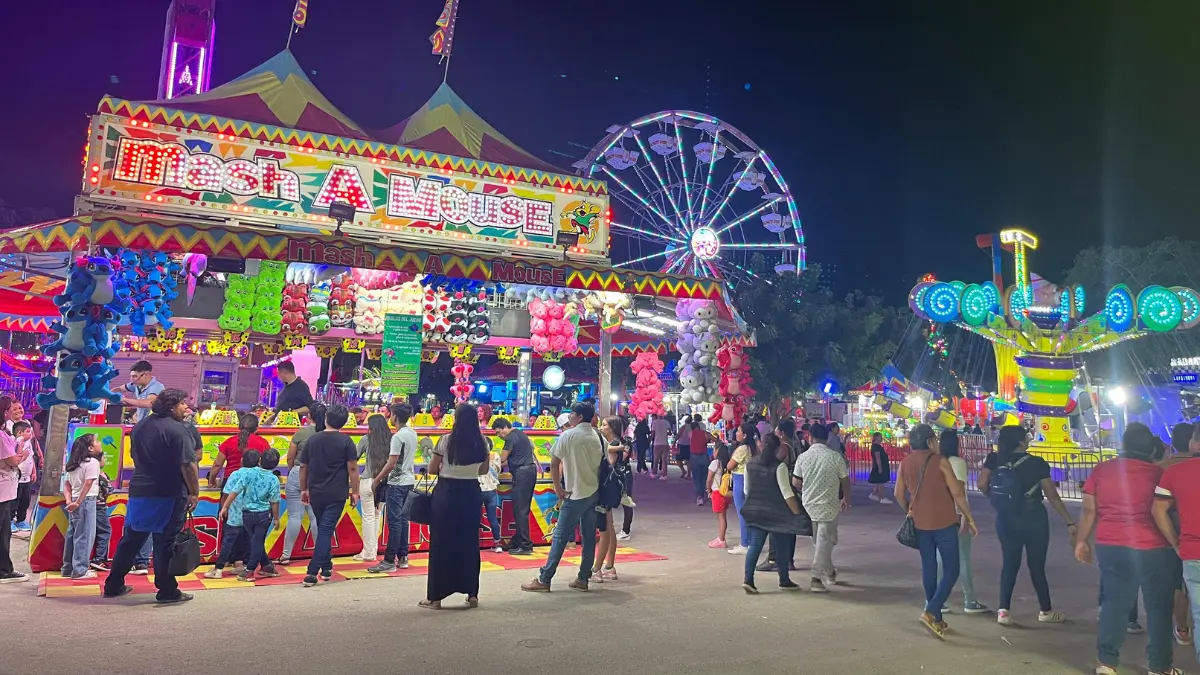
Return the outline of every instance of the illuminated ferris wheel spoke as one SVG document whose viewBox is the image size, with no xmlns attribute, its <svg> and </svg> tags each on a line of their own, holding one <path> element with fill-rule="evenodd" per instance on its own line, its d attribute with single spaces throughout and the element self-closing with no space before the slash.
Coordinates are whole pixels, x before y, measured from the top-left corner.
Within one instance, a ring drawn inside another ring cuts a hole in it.
<svg viewBox="0 0 1200 675">
<path fill-rule="evenodd" d="M 686 162 L 686 156 L 683 149 L 683 144 L 682 135 L 678 121 L 674 126 L 677 150 L 679 158 L 680 168 L 682 175 L 682 184 L 684 187 L 684 195 L 686 202 L 687 219 L 685 220 L 685 224 L 691 226 L 692 212 L 691 191 L 687 189 L 689 183 Z"/>
<path fill-rule="evenodd" d="M 634 233 L 653 240 L 661 240 L 682 245 L 688 244 L 685 240 L 674 237 L 655 231 L 648 231 L 626 225 L 621 223 L 611 222 L 610 227 Z"/>
<path fill-rule="evenodd" d="M 704 227 L 711 228 L 720 213 L 725 207 L 736 193 L 738 188 L 735 186 L 739 183 L 748 175 L 758 158 L 757 155 L 747 163 L 740 175 L 733 184 L 726 192 L 724 197 L 709 218 L 705 222 Z"/>
<path fill-rule="evenodd" d="M 757 208 L 743 215 L 728 223 L 720 229 L 716 230 L 717 234 L 721 234 L 768 209 L 781 200 L 781 198 L 777 197 L 770 200 L 766 201 Z"/>
<path fill-rule="evenodd" d="M 711 179 L 713 174 L 715 163 L 717 158 L 720 139 L 720 130 L 719 127 L 713 135 L 712 148 L 708 165 L 708 171 L 705 180 L 698 217 L 703 219 L 708 200 L 709 191 L 711 187 Z"/>
<path fill-rule="evenodd" d="M 786 249 L 791 248 L 791 244 L 781 243 L 772 243 L 768 242 L 762 243 L 752 243 L 727 243 L 722 245 L 723 248 L 736 249 Z"/>
<path fill-rule="evenodd" d="M 640 202 L 644 206 L 648 208 L 654 213 L 661 218 L 664 223 L 681 234 L 686 234 L 681 232 L 674 222 L 673 222 L 655 206 L 634 189 L 619 178 L 607 167 L 603 167 L 602 170 L 606 174 Z"/>
<path fill-rule="evenodd" d="M 640 134 L 635 134 L 635 140 L 643 156 L 646 160 L 650 167 L 661 188 L 661 192 L 665 194 L 669 202 L 677 217 L 682 221 L 683 217 L 673 197 L 666 181 L 663 180 L 658 168 L 653 159 L 653 155 L 648 152 L 647 148 L 643 142 Z"/>
<path fill-rule="evenodd" d="M 669 250 L 665 250 L 614 265 L 618 267 L 626 266 L 650 260 L 669 255 L 672 252 Z"/>
</svg>

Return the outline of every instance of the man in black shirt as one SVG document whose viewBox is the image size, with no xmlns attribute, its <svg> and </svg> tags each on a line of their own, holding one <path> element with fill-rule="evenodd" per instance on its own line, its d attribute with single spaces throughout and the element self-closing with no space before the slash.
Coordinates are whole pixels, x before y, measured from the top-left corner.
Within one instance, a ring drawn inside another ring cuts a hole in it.
<svg viewBox="0 0 1200 675">
<path fill-rule="evenodd" d="M 301 416 L 308 415 L 310 406 L 314 401 L 310 388 L 304 380 L 296 375 L 295 366 L 289 360 L 278 364 L 277 369 L 278 376 L 285 386 L 277 397 L 276 402 L 275 412 L 286 411 L 293 411 Z"/>
<path fill-rule="evenodd" d="M 193 595 L 180 592 L 176 578 L 169 571 L 175 540 L 184 525 L 186 516 L 197 505 L 199 488 L 194 441 L 181 421 L 188 412 L 186 393 L 178 389 L 166 389 L 158 395 L 152 406 L 152 413 L 137 423 L 131 432 L 130 452 L 134 463 L 134 472 L 129 484 L 129 496 L 124 531 L 115 554 L 111 571 L 104 584 L 104 597 L 117 597 L 133 591 L 123 581 L 133 566 L 135 556 L 149 537 L 153 539 L 153 557 L 158 603 L 171 603 L 191 600 Z"/>
<path fill-rule="evenodd" d="M 533 551 L 529 521 L 532 497 L 539 469 L 539 465 L 534 456 L 533 445 L 527 436 L 519 429 L 514 429 L 508 419 L 498 418 L 493 421 L 491 427 L 504 442 L 501 460 L 508 465 L 512 482 L 512 493 L 515 533 L 511 539 L 509 554 L 514 555 L 531 555 Z"/>
<path fill-rule="evenodd" d="M 326 416 L 326 429 L 309 437 L 300 454 L 300 482 L 302 503 L 311 506 L 318 522 L 313 556 L 309 563 L 303 585 L 309 588 L 318 582 L 318 573 L 324 581 L 329 581 L 332 574 L 332 561 L 331 550 L 333 533 L 349 498 L 352 505 L 357 505 L 359 500 L 358 454 L 354 442 L 339 430 L 348 422 L 349 412 L 344 405 L 332 405 Z"/>
</svg>

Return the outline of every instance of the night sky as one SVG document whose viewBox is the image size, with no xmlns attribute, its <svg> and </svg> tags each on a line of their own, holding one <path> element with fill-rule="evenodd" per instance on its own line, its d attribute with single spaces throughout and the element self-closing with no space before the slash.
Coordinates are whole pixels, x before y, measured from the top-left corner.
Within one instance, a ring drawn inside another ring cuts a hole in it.
<svg viewBox="0 0 1200 675">
<path fill-rule="evenodd" d="M 683 108 L 710 113 L 740 128 L 771 154 L 797 198 L 812 261 L 834 263 L 837 286 L 875 288 L 898 300 L 922 271 L 974 281 L 988 278 L 988 260 L 974 246 L 974 235 L 1020 223 L 1042 236 L 1043 250 L 1034 254 L 1032 269 L 1057 280 L 1080 248 L 1095 243 L 1136 244 L 1169 235 L 1195 239 L 1200 211 L 1200 39 L 1200 3 L 1190 0 L 918 1 L 770 2 L 603 0 L 593 2 L 462 0 L 449 83 L 477 112 L 517 143 L 551 163 L 567 166 L 605 135 L 605 128 L 662 109 Z M 66 217 L 80 182 L 80 162 L 87 119 L 104 93 L 137 100 L 155 98 L 166 0 L 126 0 L 108 3 L 65 1 L 6 3 L 0 8 L 1 120 L 7 135 L 0 147 L 0 195 L 14 206 L 47 206 Z M 443 74 L 427 43 L 442 0 L 310 0 L 309 25 L 292 41 L 296 57 L 331 101 L 363 126 L 377 129 L 406 117 L 432 94 Z M 214 82 L 226 82 L 283 49 L 294 0 L 218 0 Z"/>
</svg>

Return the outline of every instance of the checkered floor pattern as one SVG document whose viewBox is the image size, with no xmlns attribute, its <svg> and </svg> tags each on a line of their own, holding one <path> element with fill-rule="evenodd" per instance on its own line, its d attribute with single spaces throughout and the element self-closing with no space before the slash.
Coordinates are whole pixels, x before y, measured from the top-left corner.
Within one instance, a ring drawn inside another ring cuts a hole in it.
<svg viewBox="0 0 1200 675">
<path fill-rule="evenodd" d="M 276 566 L 281 576 L 274 578 L 256 578 L 253 583 L 239 581 L 228 566 L 223 579 L 205 579 L 202 574 L 212 569 L 211 565 L 202 565 L 193 574 L 178 578 L 180 589 L 185 592 L 278 585 L 297 585 L 302 582 L 307 566 L 307 560 L 298 560 L 287 566 Z M 387 573 L 373 574 L 366 569 L 375 563 L 356 561 L 349 557 L 335 558 L 332 582 L 361 579 L 426 575 L 428 563 L 427 553 L 416 553 L 409 557 L 410 568 Z M 98 596 L 107 573 L 100 573 L 96 579 L 76 580 L 62 577 L 58 572 L 42 572 L 39 577 L 38 595 L 49 598 L 83 597 Z M 539 548 L 530 556 L 512 556 L 505 553 L 481 552 L 481 572 L 540 568 L 545 561 L 548 548 Z M 665 556 L 623 547 L 617 549 L 617 564 L 667 560 Z M 143 576 L 128 575 L 125 582 L 134 588 L 133 594 L 152 594 L 156 592 L 153 582 L 153 575 Z M 562 559 L 562 564 L 579 565 L 581 558 L 578 549 L 568 549 Z"/>
</svg>

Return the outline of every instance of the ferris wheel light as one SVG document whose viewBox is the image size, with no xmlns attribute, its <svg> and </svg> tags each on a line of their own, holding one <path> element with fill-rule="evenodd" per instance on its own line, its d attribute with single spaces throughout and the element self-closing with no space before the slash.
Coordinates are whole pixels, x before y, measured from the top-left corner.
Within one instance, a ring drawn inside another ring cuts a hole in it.
<svg viewBox="0 0 1200 675">
<path fill-rule="evenodd" d="M 695 230 L 691 235 L 690 246 L 691 251 L 695 257 L 701 260 L 710 260 L 714 258 L 719 254 L 721 246 L 717 232 L 707 227 L 702 227 Z"/>
</svg>

